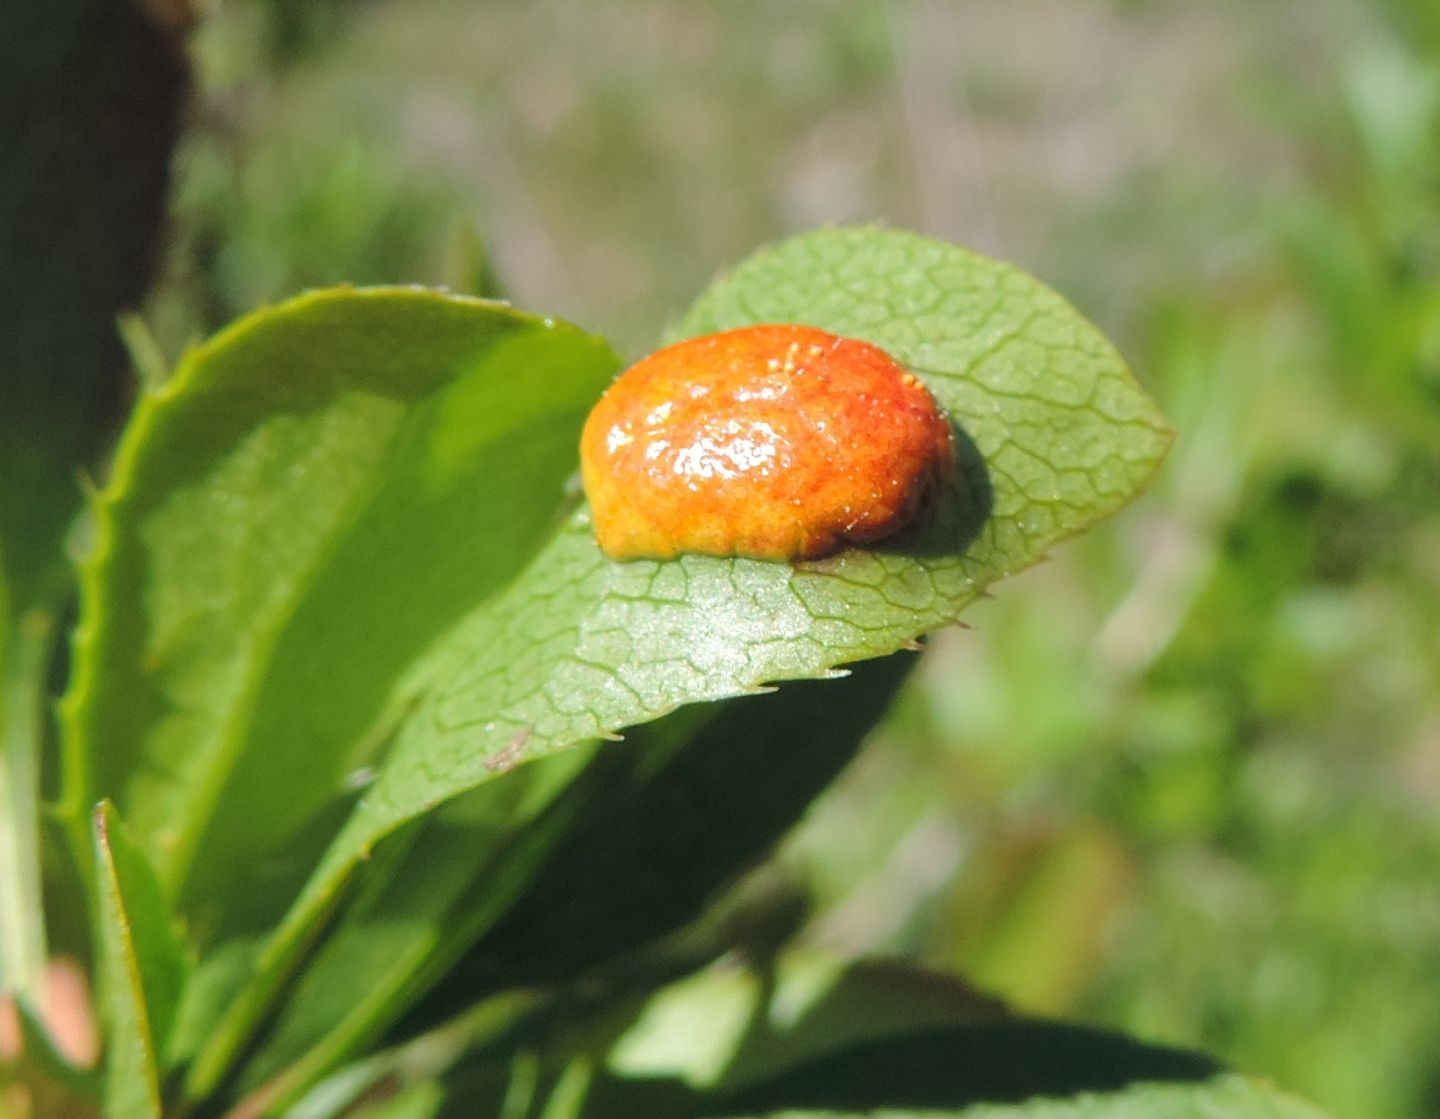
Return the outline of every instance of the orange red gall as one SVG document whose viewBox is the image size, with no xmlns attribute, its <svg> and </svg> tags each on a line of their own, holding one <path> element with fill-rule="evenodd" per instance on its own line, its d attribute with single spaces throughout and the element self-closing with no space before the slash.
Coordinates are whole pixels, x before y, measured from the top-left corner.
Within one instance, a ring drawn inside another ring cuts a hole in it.
<svg viewBox="0 0 1440 1119">
<path fill-rule="evenodd" d="M 581 434 L 582 476 L 599 545 L 612 559 L 667 559 L 686 552 L 790 561 L 824 557 L 850 546 L 875 544 L 911 524 L 955 470 L 949 422 L 919 380 L 878 347 L 800 324 L 756 325 L 691 339 L 653 353 L 620 375 L 595 406 Z"/>
</svg>

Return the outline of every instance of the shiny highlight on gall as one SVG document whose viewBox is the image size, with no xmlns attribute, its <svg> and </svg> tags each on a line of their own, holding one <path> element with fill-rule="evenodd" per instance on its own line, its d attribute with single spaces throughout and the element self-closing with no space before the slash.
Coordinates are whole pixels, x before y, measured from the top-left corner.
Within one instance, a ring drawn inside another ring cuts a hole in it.
<svg viewBox="0 0 1440 1119">
<path fill-rule="evenodd" d="M 954 472 L 950 425 L 920 381 L 877 346 L 801 325 L 770 323 L 690 339 L 656 352 L 621 374 L 595 406 L 581 435 L 582 476 L 599 545 L 612 559 L 667 559 L 686 552 L 790 561 L 824 557 L 852 545 L 870 545 L 893 535 L 914 521 Z"/>
</svg>

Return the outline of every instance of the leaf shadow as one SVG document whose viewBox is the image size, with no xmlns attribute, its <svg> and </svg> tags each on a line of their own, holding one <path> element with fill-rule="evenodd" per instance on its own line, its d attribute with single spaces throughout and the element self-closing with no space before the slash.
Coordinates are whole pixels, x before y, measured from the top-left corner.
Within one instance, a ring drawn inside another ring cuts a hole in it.
<svg viewBox="0 0 1440 1119">
<path fill-rule="evenodd" d="M 994 493 L 988 466 L 974 441 L 962 425 L 952 418 L 951 428 L 956 470 L 950 483 L 936 498 L 930 516 L 923 518 L 911 536 L 913 547 L 904 549 L 910 554 L 925 556 L 942 555 L 964 555 L 994 511 Z"/>
<path fill-rule="evenodd" d="M 1063 1098 L 1084 1093 L 1117 1093 L 1140 1083 L 1197 1084 L 1218 1075 L 1223 1068 L 1211 1058 L 1193 1051 L 1148 1044 L 1101 1029 L 1042 1020 L 1014 1019 L 926 1028 L 852 1043 L 801 1063 L 759 1083 L 719 1092 L 703 1101 L 693 1116 L 710 1117 L 766 1114 L 784 1110 L 866 1112 L 885 1109 L 949 1110 L 989 1104 L 1018 1104 L 1037 1097 Z"/>
</svg>

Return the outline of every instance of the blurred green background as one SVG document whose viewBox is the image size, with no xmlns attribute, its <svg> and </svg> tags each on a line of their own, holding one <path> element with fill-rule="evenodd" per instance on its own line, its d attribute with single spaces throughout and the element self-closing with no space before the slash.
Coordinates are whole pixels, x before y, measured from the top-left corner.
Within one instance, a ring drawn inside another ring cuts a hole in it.
<svg viewBox="0 0 1440 1119">
<path fill-rule="evenodd" d="M 970 611 L 971 629 L 938 634 L 920 677 L 862 758 L 818 804 L 779 857 L 815 898 L 806 940 L 847 951 L 904 954 L 966 975 L 1024 1008 L 1114 1025 L 1151 1039 L 1203 1046 L 1348 1118 L 1440 1115 L 1440 151 L 1440 8 L 1430 0 L 1034 0 L 790 0 L 512 0 L 213 0 L 191 37 L 198 92 L 177 159 L 168 257 L 134 340 L 143 359 L 174 358 L 187 343 L 256 305 L 317 284 L 413 281 L 495 293 L 607 335 L 632 357 L 646 352 L 704 282 L 763 242 L 822 224 L 874 220 L 957 241 L 1016 262 L 1059 288 L 1118 342 L 1179 431 L 1174 453 L 1144 501 Z"/>
</svg>

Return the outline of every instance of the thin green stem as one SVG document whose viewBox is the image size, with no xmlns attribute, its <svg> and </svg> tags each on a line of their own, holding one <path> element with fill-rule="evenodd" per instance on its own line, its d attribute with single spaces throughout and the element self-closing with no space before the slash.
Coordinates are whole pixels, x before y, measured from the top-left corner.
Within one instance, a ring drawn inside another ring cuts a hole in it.
<svg viewBox="0 0 1440 1119">
<path fill-rule="evenodd" d="M 20 996 L 43 1016 L 45 999 L 43 977 L 46 951 L 39 844 L 39 759 L 46 666 L 52 646 L 54 627 L 50 617 L 35 611 L 23 617 L 0 638 L 0 728 L 0 986 Z M 7 604 L 0 598 L 0 618 L 8 613 Z"/>
</svg>

